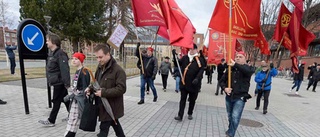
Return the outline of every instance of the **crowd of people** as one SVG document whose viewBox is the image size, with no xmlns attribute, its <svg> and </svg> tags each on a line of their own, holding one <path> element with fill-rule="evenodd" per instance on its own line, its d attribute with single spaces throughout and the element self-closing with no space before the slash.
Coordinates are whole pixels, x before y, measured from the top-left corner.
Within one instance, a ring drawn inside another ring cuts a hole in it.
<svg viewBox="0 0 320 137">
<path fill-rule="evenodd" d="M 141 105 L 145 103 L 145 93 L 149 95 L 150 87 L 153 94 L 153 102 L 157 102 L 158 98 L 157 90 L 154 84 L 157 74 L 161 76 L 162 84 L 162 90 L 165 92 L 171 92 L 167 89 L 170 76 L 176 81 L 174 91 L 180 93 L 179 108 L 174 120 L 181 121 L 184 119 L 184 111 L 188 100 L 189 103 L 187 114 L 187 119 L 192 120 L 197 98 L 201 90 L 203 75 L 207 76 L 207 84 L 212 84 L 213 74 L 217 72 L 217 84 L 214 95 L 225 94 L 225 98 L 226 110 L 228 118 L 228 128 L 225 134 L 232 137 L 236 134 L 243 110 L 248 99 L 252 98 L 249 92 L 251 78 L 253 73 L 256 84 L 254 94 L 256 98 L 256 110 L 260 110 L 260 103 L 263 98 L 264 103 L 262 111 L 263 115 L 268 113 L 269 98 L 272 88 L 272 79 L 280 73 L 288 70 L 281 67 L 277 69 L 272 62 L 261 61 L 260 66 L 256 68 L 252 66 L 250 61 L 246 60 L 247 56 L 243 51 L 236 52 L 234 60 L 221 59 L 219 64 L 215 65 L 211 64 L 207 64 L 206 60 L 198 46 L 195 44 L 189 49 L 187 54 L 180 57 L 176 50 L 172 50 L 172 63 L 167 55 L 158 67 L 158 60 L 153 54 L 154 50 L 151 46 L 143 50 L 140 47 L 140 43 L 137 43 L 136 54 L 135 54 L 138 59 L 137 66 L 140 70 L 140 100 L 136 104 Z M 57 116 L 62 102 L 68 111 L 66 131 L 64 137 L 74 137 L 79 128 L 87 132 L 86 126 L 96 126 L 95 124 L 91 125 L 85 122 L 89 119 L 89 114 L 85 113 L 89 107 L 95 107 L 96 112 L 94 117 L 100 121 L 100 131 L 97 137 L 103 137 L 108 136 L 110 125 L 114 129 L 116 136 L 124 137 L 125 135 L 121 125 L 119 119 L 124 116 L 124 103 L 123 96 L 126 91 L 126 73 L 117 63 L 110 53 L 110 46 L 107 44 L 97 44 L 93 50 L 98 63 L 95 74 L 92 74 L 91 70 L 85 67 L 84 62 L 86 56 L 80 52 L 75 52 L 72 56 L 71 64 L 77 69 L 70 78 L 69 56 L 61 49 L 61 41 L 58 35 L 51 33 L 46 36 L 46 43 L 49 50 L 50 50 L 46 67 L 48 84 L 53 87 L 53 107 L 48 118 L 37 121 L 44 126 L 55 126 Z M 317 84 L 320 79 L 320 64 L 315 63 L 307 67 L 309 71 L 307 91 L 312 86 L 312 91 L 315 92 Z M 288 92 L 294 90 L 297 95 L 304 77 L 305 62 L 300 62 L 298 66 L 298 71 L 293 72 L 293 85 Z M 14 54 L 15 47 L 8 44 L 6 48 L 11 64 L 11 74 L 14 74 L 15 65 Z M 6 101 L 0 100 L 0 104 L 6 104 Z M 231 77 L 227 76 L 230 72 Z"/>
</svg>

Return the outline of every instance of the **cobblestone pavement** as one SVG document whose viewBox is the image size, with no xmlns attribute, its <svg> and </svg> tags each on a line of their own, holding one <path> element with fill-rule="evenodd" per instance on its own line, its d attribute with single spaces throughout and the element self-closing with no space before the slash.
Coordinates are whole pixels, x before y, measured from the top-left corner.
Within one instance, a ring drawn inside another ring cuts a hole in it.
<svg viewBox="0 0 320 137">
<path fill-rule="evenodd" d="M 207 84 L 206 76 L 202 81 L 202 88 L 199 94 L 193 116 L 194 120 L 188 120 L 185 115 L 183 121 L 179 122 L 172 119 L 178 114 L 178 106 L 180 98 L 180 94 L 174 92 L 175 84 L 174 80 L 169 75 L 167 91 L 162 91 L 161 76 L 158 75 L 155 83 L 159 98 L 157 103 L 152 102 L 153 97 L 152 93 L 146 96 L 145 104 L 141 105 L 137 105 L 140 95 L 139 84 L 140 80 L 139 77 L 128 78 L 127 83 L 127 91 L 125 94 L 125 116 L 120 118 L 120 122 L 125 132 L 126 136 L 133 137 L 145 136 L 156 137 L 178 136 L 185 137 L 217 137 L 224 136 L 228 124 L 227 119 L 224 100 L 224 95 L 215 96 L 214 94 L 216 87 L 216 74 L 212 84 Z M 286 79 L 274 78 L 271 91 L 268 112 L 266 115 L 262 115 L 262 110 L 254 110 L 255 104 L 255 96 L 247 102 L 243 114 L 240 126 L 238 128 L 236 136 L 241 137 L 293 137 L 297 136 L 306 137 L 320 137 L 320 111 L 319 107 L 320 101 L 320 96 L 318 92 L 305 91 L 307 80 L 304 81 L 299 92 L 299 96 L 294 95 L 294 92 L 288 93 L 289 89 L 292 85 L 292 81 Z M 51 108 L 48 108 L 47 93 L 45 85 L 46 79 L 33 79 L 27 81 L 28 97 L 30 114 L 26 115 L 25 113 L 21 82 L 6 82 L 0 83 L 0 98 L 9 102 L 5 105 L 0 105 L 0 137 L 52 137 L 63 136 L 66 126 L 66 122 L 62 122 L 62 119 L 67 117 L 67 111 L 62 104 L 55 127 L 42 127 L 37 121 L 41 119 L 46 119 L 50 112 Z M 77 137 L 89 137 L 96 136 L 99 129 L 98 125 L 96 132 L 84 132 L 78 129 Z M 255 85 L 252 77 L 250 93 L 253 93 Z M 115 136 L 112 127 L 108 136 Z M 188 106 L 186 104 L 186 112 Z"/>
</svg>

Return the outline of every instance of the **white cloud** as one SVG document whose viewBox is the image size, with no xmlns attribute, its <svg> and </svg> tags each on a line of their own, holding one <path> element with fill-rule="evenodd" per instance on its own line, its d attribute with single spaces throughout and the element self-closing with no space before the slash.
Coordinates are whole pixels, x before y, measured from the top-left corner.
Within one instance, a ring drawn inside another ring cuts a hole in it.
<svg viewBox="0 0 320 137">
<path fill-rule="evenodd" d="M 11 25 L 9 27 L 12 29 L 16 29 L 18 27 L 20 14 L 19 9 L 20 8 L 19 4 L 19 0 L 3 0 L 4 3 L 8 4 L 8 7 L 6 7 L 6 15 L 5 15 L 8 20 L 12 22 L 7 24 Z"/>
</svg>

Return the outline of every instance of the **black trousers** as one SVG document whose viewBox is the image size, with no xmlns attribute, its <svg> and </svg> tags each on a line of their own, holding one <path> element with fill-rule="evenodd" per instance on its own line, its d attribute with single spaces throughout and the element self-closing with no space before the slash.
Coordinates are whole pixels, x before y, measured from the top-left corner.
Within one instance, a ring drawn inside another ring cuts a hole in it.
<svg viewBox="0 0 320 137">
<path fill-rule="evenodd" d="M 167 85 L 167 83 L 168 75 L 161 74 L 162 78 L 163 88 L 166 89 Z"/>
<path fill-rule="evenodd" d="M 185 107 L 188 94 L 189 94 L 189 102 L 188 115 L 192 115 L 193 113 L 194 108 L 195 106 L 195 102 L 198 96 L 198 92 L 197 91 L 195 92 L 190 92 L 183 90 L 181 90 L 181 95 L 179 108 L 178 117 L 179 115 L 182 119 L 183 118 L 184 112 Z"/>
<path fill-rule="evenodd" d="M 208 82 L 206 82 L 211 84 L 212 82 L 212 75 L 207 75 Z"/>
<path fill-rule="evenodd" d="M 114 121 L 105 121 L 101 122 L 100 127 L 100 134 L 99 132 L 98 137 L 107 137 L 108 135 L 110 126 L 112 126 L 114 130 L 117 137 L 125 137 L 122 127 L 119 121 L 118 120 L 117 118 L 116 120 L 117 126 Z"/>
<path fill-rule="evenodd" d="M 311 91 L 315 91 L 315 90 L 317 86 L 318 81 L 311 79 L 309 79 L 308 85 L 307 89 L 309 89 L 312 84 L 313 86 L 313 90 Z"/>
<path fill-rule="evenodd" d="M 67 94 L 67 90 L 64 85 L 59 85 L 55 86 L 52 87 L 54 87 L 53 94 L 53 100 L 52 98 L 53 107 L 50 114 L 48 119 L 51 123 L 55 123 L 62 101 L 64 103 L 68 112 L 69 112 L 69 106 L 70 102 L 68 101 L 69 102 L 64 102 L 63 99 L 68 93 Z"/>
<path fill-rule="evenodd" d="M 223 91 L 219 84 L 219 79 L 217 83 L 216 94 L 218 94 L 219 90 L 219 88 L 222 95 Z"/>
<path fill-rule="evenodd" d="M 15 58 L 9 58 L 10 62 L 10 66 L 11 74 L 14 74 L 15 72 L 16 63 L 15 62 Z"/>
<path fill-rule="evenodd" d="M 262 95 L 264 96 L 264 101 L 263 110 L 267 110 L 269 101 L 270 90 L 266 90 L 262 91 L 259 91 L 258 94 L 256 102 L 256 107 L 260 107 L 260 103 Z"/>
</svg>

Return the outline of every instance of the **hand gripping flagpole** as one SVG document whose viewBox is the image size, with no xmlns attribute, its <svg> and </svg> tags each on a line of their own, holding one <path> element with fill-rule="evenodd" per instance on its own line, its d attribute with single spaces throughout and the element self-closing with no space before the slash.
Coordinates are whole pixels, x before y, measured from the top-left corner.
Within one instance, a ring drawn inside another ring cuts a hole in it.
<svg viewBox="0 0 320 137">
<path fill-rule="evenodd" d="M 142 74 L 144 74 L 144 70 L 142 57 L 140 47 L 139 45 L 138 49 L 139 53 L 139 57 L 141 66 L 141 70 Z M 136 33 L 137 42 L 139 42 L 138 34 L 137 29 L 135 29 Z"/>
<path fill-rule="evenodd" d="M 228 52 L 228 59 L 230 63 L 231 59 L 231 51 L 232 53 L 231 49 L 232 45 L 231 47 L 231 36 L 232 20 L 232 0 L 229 0 L 229 42 L 228 49 L 229 47 Z M 232 66 L 228 65 L 228 88 L 231 88 L 231 67 Z"/>
</svg>

